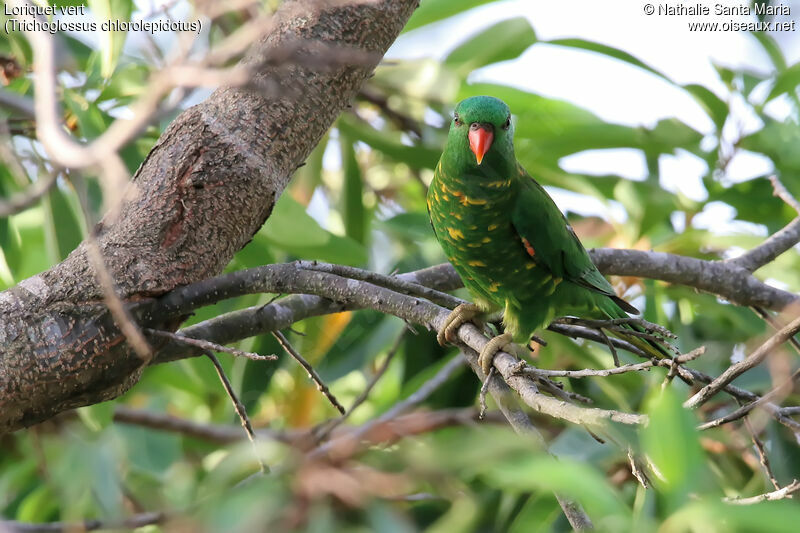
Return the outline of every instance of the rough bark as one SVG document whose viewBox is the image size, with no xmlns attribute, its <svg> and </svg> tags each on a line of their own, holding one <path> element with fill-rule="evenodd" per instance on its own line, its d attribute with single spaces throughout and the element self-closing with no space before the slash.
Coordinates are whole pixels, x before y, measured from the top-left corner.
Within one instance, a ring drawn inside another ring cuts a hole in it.
<svg viewBox="0 0 800 533">
<path fill-rule="evenodd" d="M 251 87 L 218 90 L 203 103 L 184 111 L 166 130 L 134 176 L 125 201 L 116 216 L 107 215 L 97 228 L 97 241 L 122 298 L 131 302 L 218 274 L 266 220 L 295 169 L 301 164 L 340 112 L 347 106 L 413 11 L 417 0 L 385 0 L 360 3 L 294 1 L 282 6 L 274 30 L 251 49 L 245 61 L 258 70 Z M 130 388 L 139 378 L 143 361 L 130 349 L 103 303 L 103 293 L 83 243 L 64 262 L 0 294 L 0 434 L 28 426 L 65 410 L 114 398 Z M 308 41 L 308 56 L 323 42 L 372 52 L 368 60 L 352 64 L 315 69 L 311 61 L 277 64 L 270 52 Z"/>
</svg>

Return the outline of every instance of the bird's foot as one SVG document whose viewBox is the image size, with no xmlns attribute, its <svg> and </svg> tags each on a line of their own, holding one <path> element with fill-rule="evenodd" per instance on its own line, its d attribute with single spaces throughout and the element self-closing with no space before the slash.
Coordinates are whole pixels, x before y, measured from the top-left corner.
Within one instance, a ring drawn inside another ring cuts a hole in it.
<svg viewBox="0 0 800 533">
<path fill-rule="evenodd" d="M 456 335 L 456 331 L 465 323 L 472 320 L 483 312 L 477 305 L 470 303 L 462 303 L 452 310 L 445 322 L 437 334 L 437 341 L 443 346 L 450 342 L 455 342 Z M 484 326 L 478 323 L 479 330 Z"/>
<path fill-rule="evenodd" d="M 493 364 L 494 357 L 498 351 L 506 351 L 518 356 L 518 349 L 523 347 L 513 342 L 513 335 L 507 332 L 494 337 L 484 346 L 479 355 L 477 362 L 487 376 Z"/>
</svg>

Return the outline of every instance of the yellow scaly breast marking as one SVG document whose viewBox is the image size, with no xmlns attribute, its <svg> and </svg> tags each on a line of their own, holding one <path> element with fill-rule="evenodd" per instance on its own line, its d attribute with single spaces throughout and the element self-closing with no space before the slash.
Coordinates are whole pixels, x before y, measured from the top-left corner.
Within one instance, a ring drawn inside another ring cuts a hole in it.
<svg viewBox="0 0 800 533">
<path fill-rule="evenodd" d="M 488 291 L 493 293 L 498 292 L 500 285 L 500 283 L 498 282 L 492 282 L 488 288 Z"/>
<path fill-rule="evenodd" d="M 491 238 L 487 237 L 485 237 L 482 239 L 482 243 L 489 243 L 491 242 Z"/>
<path fill-rule="evenodd" d="M 462 231 L 458 229 L 450 227 L 446 228 L 446 229 L 452 239 L 459 240 L 464 239 L 464 235 Z"/>
<path fill-rule="evenodd" d="M 486 265 L 483 261 L 477 260 L 471 260 L 466 263 L 470 266 L 479 267 L 485 267 Z"/>
<path fill-rule="evenodd" d="M 460 197 L 460 201 L 464 206 L 473 205 L 487 205 L 487 200 L 479 198 L 472 198 L 464 195 Z"/>
<path fill-rule="evenodd" d="M 450 214 L 448 215 L 452 216 L 458 220 L 462 220 L 463 218 L 463 216 L 456 212 L 452 211 L 448 213 Z"/>
<path fill-rule="evenodd" d="M 491 224 L 487 227 L 487 231 L 492 231 L 496 230 L 499 226 L 498 224 Z"/>
<path fill-rule="evenodd" d="M 511 180 L 501 180 L 497 181 L 489 182 L 485 184 L 487 187 L 494 188 L 502 188 L 510 186 L 511 182 Z"/>
</svg>

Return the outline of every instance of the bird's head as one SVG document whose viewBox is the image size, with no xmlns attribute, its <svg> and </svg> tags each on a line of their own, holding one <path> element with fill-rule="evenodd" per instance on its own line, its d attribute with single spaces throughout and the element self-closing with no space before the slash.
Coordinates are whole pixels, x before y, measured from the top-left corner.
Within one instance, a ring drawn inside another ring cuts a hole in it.
<svg viewBox="0 0 800 533">
<path fill-rule="evenodd" d="M 504 159 L 513 158 L 513 126 L 509 108 L 502 100 L 488 96 L 474 96 L 461 101 L 456 107 L 450 129 L 448 143 L 449 147 L 461 150 L 468 148 L 474 155 L 474 162 L 480 166 L 487 154 L 494 155 Z"/>
</svg>

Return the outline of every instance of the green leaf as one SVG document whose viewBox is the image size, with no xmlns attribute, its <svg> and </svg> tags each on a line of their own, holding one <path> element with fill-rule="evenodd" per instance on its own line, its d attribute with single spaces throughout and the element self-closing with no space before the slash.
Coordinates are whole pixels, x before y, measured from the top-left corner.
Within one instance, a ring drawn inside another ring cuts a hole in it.
<svg viewBox="0 0 800 533">
<path fill-rule="evenodd" d="M 671 83 L 674 83 L 669 77 L 627 52 L 614 47 L 595 42 L 577 38 L 565 38 L 563 39 L 557 39 L 546 41 L 541 41 L 553 45 L 583 49 L 605 55 L 630 64 L 650 72 L 663 79 Z"/>
<path fill-rule="evenodd" d="M 68 254 L 77 247 L 83 238 L 82 225 L 78 217 L 78 212 L 76 204 L 70 201 L 57 184 L 50 191 L 44 198 L 45 212 L 46 216 L 45 235 L 52 263 L 65 259 Z"/>
<path fill-rule="evenodd" d="M 114 72 L 127 36 L 126 32 L 117 31 L 105 32 L 99 31 L 101 54 L 101 75 L 108 80 Z M 134 2 L 130 0 L 87 0 L 88 5 L 99 23 L 107 21 L 119 21 L 126 22 L 130 20 Z"/>
<path fill-rule="evenodd" d="M 452 16 L 466 11 L 472 8 L 495 1 L 496 0 L 460 0 L 457 2 L 450 0 L 422 0 L 419 6 L 410 18 L 403 31 L 406 32 L 419 27 L 448 18 Z"/>
<path fill-rule="evenodd" d="M 703 86 L 696 84 L 689 84 L 682 87 L 693 96 L 701 105 L 716 125 L 718 129 L 722 128 L 726 120 L 729 113 L 729 109 L 727 104 L 709 89 Z"/>
<path fill-rule="evenodd" d="M 703 531 L 733 533 L 794 533 L 800 520 L 800 507 L 793 500 L 767 501 L 751 505 L 733 505 L 710 499 L 705 499 L 686 506 L 670 517 L 659 531 Z"/>
<path fill-rule="evenodd" d="M 652 481 L 663 490 L 667 497 L 669 506 L 674 509 L 687 501 L 690 493 L 702 485 L 705 477 L 704 455 L 699 442 L 696 415 L 683 407 L 672 386 L 662 390 L 656 386 L 645 403 L 645 411 L 650 417 L 649 424 L 642 430 L 642 443 L 643 451 L 652 462 L 660 475 Z"/>
<path fill-rule="evenodd" d="M 627 517 L 630 513 L 616 492 L 607 482 L 604 475 L 586 464 L 566 459 L 561 460 L 532 452 L 526 457 L 516 457 L 514 461 L 504 461 L 492 465 L 484 475 L 487 482 L 496 487 L 508 490 L 526 491 L 531 490 L 549 490 L 575 499 L 585 506 L 589 515 L 607 520 Z"/>
<path fill-rule="evenodd" d="M 784 173 L 790 175 L 800 172 L 800 151 L 796 149 L 800 144 L 800 127 L 790 122 L 780 122 L 767 118 L 765 126 L 761 129 L 742 139 L 739 144 L 740 148 L 765 154 L 773 161 L 776 167 Z"/>
<path fill-rule="evenodd" d="M 424 213 L 401 213 L 379 223 L 380 227 L 398 236 L 417 241 L 426 240 L 432 238 L 433 234 L 428 216 Z"/>
<path fill-rule="evenodd" d="M 420 145 L 410 146 L 402 144 L 400 133 L 392 134 L 377 130 L 353 117 L 343 114 L 337 122 L 337 126 L 342 134 L 350 138 L 359 140 L 397 161 L 404 162 L 412 168 L 426 168 L 433 169 L 438 161 L 441 154 L 441 150 Z"/>
<path fill-rule="evenodd" d="M 765 103 L 784 93 L 794 93 L 800 81 L 800 63 L 795 63 L 795 64 L 779 73 L 776 77 L 772 88 L 765 101 Z"/>
<path fill-rule="evenodd" d="M 380 88 L 382 92 L 389 94 L 398 93 L 408 99 L 414 99 L 429 103 L 438 103 L 448 106 L 452 104 L 462 80 L 453 70 L 444 67 L 441 62 L 431 59 L 420 59 L 418 60 L 410 60 L 379 66 L 370 84 Z"/>
<path fill-rule="evenodd" d="M 777 42 L 769 35 L 763 32 L 751 32 L 750 34 L 757 40 L 769 57 L 776 69 L 780 72 L 785 70 L 787 66 L 785 58 Z"/>
<path fill-rule="evenodd" d="M 367 252 L 363 245 L 348 237 L 337 236 L 324 229 L 310 216 L 306 213 L 305 208 L 287 194 L 283 194 L 275 205 L 272 214 L 257 235 L 276 247 L 302 258 L 314 259 L 351 265 L 361 265 L 366 262 Z"/>
<path fill-rule="evenodd" d="M 58 501 L 49 486 L 43 484 L 39 486 L 26 496 L 19 506 L 17 513 L 16 519 L 25 522 L 43 522 L 51 519 L 58 512 Z"/>
<path fill-rule="evenodd" d="M 486 65 L 516 58 L 537 41 L 534 30 L 525 17 L 516 17 L 493 25 L 472 37 L 452 51 L 445 59 L 444 63 L 464 74 Z"/>
<path fill-rule="evenodd" d="M 106 114 L 100 110 L 95 102 L 87 100 L 84 94 L 75 90 L 64 90 L 64 102 L 66 107 L 75 117 L 77 121 L 78 131 L 81 136 L 87 139 L 92 139 L 100 136 L 107 128 Z"/>
<path fill-rule="evenodd" d="M 352 141 L 342 134 L 340 142 L 344 181 L 342 193 L 342 211 L 344 222 L 345 234 L 357 242 L 364 244 L 366 236 L 366 216 L 362 198 L 363 194 L 362 176 Z"/>
</svg>

